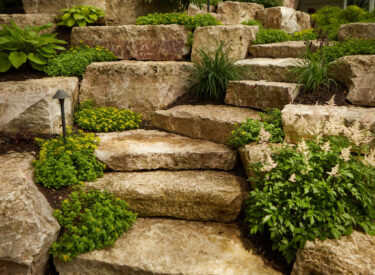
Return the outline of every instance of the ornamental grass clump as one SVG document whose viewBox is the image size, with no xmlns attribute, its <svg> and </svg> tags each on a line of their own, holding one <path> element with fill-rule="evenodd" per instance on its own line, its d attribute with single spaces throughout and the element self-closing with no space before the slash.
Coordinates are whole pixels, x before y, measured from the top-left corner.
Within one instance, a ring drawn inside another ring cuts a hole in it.
<svg viewBox="0 0 375 275">
<path fill-rule="evenodd" d="M 71 193 L 68 199 L 62 201 L 61 210 L 55 210 L 53 215 L 59 223 L 62 229 L 62 234 L 58 240 L 51 245 L 50 252 L 54 257 L 57 257 L 66 263 L 80 254 L 112 246 L 122 233 L 130 229 L 136 220 L 136 214 L 129 210 L 128 204 L 123 200 L 115 197 L 107 191 L 101 191 L 95 190 L 85 191 L 79 190 Z"/>
<path fill-rule="evenodd" d="M 86 101 L 81 104 L 78 110 L 74 115 L 74 119 L 78 126 L 86 130 L 97 132 L 106 132 L 121 131 L 133 129 L 137 129 L 142 122 L 141 115 L 130 110 L 124 109 L 119 109 L 111 107 L 96 107 L 93 101 Z"/>
</svg>

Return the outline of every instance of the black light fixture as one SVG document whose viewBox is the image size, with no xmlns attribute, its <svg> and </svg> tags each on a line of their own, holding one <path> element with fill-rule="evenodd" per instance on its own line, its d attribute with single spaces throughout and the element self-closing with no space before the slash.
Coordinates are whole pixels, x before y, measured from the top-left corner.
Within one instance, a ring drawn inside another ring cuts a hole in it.
<svg viewBox="0 0 375 275">
<path fill-rule="evenodd" d="M 63 131 L 63 135 L 64 143 L 66 140 L 66 128 L 65 117 L 64 104 L 64 100 L 67 98 L 69 98 L 69 95 L 63 90 L 58 90 L 56 94 L 52 97 L 55 99 L 58 99 L 60 104 L 61 110 L 62 125 Z"/>
<path fill-rule="evenodd" d="M 207 0 L 207 11 L 209 14 L 210 10 L 210 0 Z"/>
</svg>

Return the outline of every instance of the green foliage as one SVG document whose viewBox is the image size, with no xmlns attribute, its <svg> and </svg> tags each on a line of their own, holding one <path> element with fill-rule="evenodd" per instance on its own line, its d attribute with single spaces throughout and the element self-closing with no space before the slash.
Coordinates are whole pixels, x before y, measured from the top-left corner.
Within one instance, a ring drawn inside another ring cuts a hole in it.
<svg viewBox="0 0 375 275">
<path fill-rule="evenodd" d="M 99 162 L 95 157 L 94 152 L 97 147 L 99 140 L 93 133 L 84 133 L 80 130 L 76 135 L 69 130 L 65 143 L 62 137 L 46 140 L 40 139 L 36 139 L 36 141 L 41 148 L 38 158 L 34 161 L 35 171 L 34 175 L 36 183 L 40 183 L 45 187 L 58 189 L 62 187 L 78 184 L 81 181 L 92 181 L 103 175 L 105 165 Z"/>
<path fill-rule="evenodd" d="M 57 24 L 60 25 L 70 27 L 76 26 L 83 27 L 87 25 L 87 24 L 91 24 L 95 23 L 98 19 L 105 16 L 105 14 L 103 10 L 97 7 L 88 6 L 84 5 L 79 5 L 69 8 L 60 10 L 64 13 L 60 17 L 61 21 Z"/>
<path fill-rule="evenodd" d="M 64 50 L 66 49 L 58 44 L 66 44 L 66 42 L 55 38 L 56 34 L 40 34 L 41 31 L 51 27 L 53 23 L 46 24 L 38 27 L 34 26 L 28 26 L 23 29 L 19 27 L 12 21 L 10 26 L 6 25 L 1 25 L 2 29 L 0 32 L 0 73 L 8 71 L 12 66 L 18 68 L 22 65 L 27 62 L 35 69 L 39 70 L 43 70 L 43 67 L 47 64 L 48 59 L 52 58 L 57 54 L 57 50 Z"/>
<path fill-rule="evenodd" d="M 237 125 L 235 130 L 232 131 L 232 134 L 229 140 L 229 144 L 235 148 L 243 146 L 252 142 L 260 142 L 261 140 L 260 132 L 262 128 L 270 134 L 269 142 L 275 143 L 282 142 L 284 137 L 284 133 L 282 128 L 281 111 L 278 109 L 272 109 L 265 112 L 266 113 L 261 113 L 261 120 L 255 120 L 249 118 L 240 125 Z"/>
<path fill-rule="evenodd" d="M 242 78 L 242 72 L 240 67 L 236 66 L 234 61 L 229 58 L 228 50 L 224 48 L 223 42 L 221 42 L 215 51 L 211 53 L 207 50 L 199 49 L 198 53 L 200 57 L 200 61 L 194 61 L 194 68 L 190 78 L 191 84 L 191 90 L 195 93 L 198 98 L 203 98 L 220 102 L 223 102 L 228 84 L 229 80 L 238 80 Z"/>
<path fill-rule="evenodd" d="M 69 199 L 63 201 L 61 210 L 54 210 L 54 216 L 62 228 L 63 235 L 57 241 L 53 243 L 50 249 L 50 253 L 54 256 L 66 262 L 80 254 L 112 246 L 122 233 L 130 229 L 136 220 L 136 214 L 129 210 L 129 206 L 125 201 L 118 198 L 114 198 L 113 195 L 106 191 L 104 192 L 96 190 L 86 191 L 78 190 L 70 194 Z"/>
<path fill-rule="evenodd" d="M 353 40 L 348 40 L 341 42 L 337 42 L 333 45 L 327 46 L 324 49 L 324 53 L 327 63 L 333 61 L 341 57 L 351 55 L 375 55 L 375 40 L 352 39 Z"/>
<path fill-rule="evenodd" d="M 294 33 L 290 35 L 291 40 L 296 41 L 297 41 L 316 40 L 318 36 L 314 29 L 307 29 L 297 32 Z"/>
<path fill-rule="evenodd" d="M 47 65 L 44 69 L 45 73 L 51 76 L 82 76 L 85 72 L 87 66 L 94 62 L 112 61 L 117 59 L 113 52 L 98 46 L 96 48 L 92 48 L 88 46 L 82 46 L 78 47 L 74 47 L 67 51 L 63 52 L 59 55 L 54 58 L 49 60 Z"/>
<path fill-rule="evenodd" d="M 207 0 L 194 0 L 192 1 L 191 2 L 191 3 L 200 7 L 204 4 L 207 4 Z M 214 7 L 218 6 L 219 1 L 220 2 L 223 2 L 223 0 L 210 0 L 210 6 L 216 6 Z"/>
<path fill-rule="evenodd" d="M 243 2 L 248 2 L 260 4 L 264 6 L 265 8 L 281 6 L 283 5 L 283 1 L 281 0 L 236 0 L 234 1 Z"/>
<path fill-rule="evenodd" d="M 95 107 L 93 101 L 87 101 L 82 103 L 78 110 L 74 115 L 74 119 L 78 126 L 86 130 L 97 132 L 106 132 L 121 131 L 138 128 L 141 122 L 141 115 L 125 109 L 118 109 L 111 107 Z"/>
<path fill-rule="evenodd" d="M 249 224 L 251 235 L 260 232 L 269 232 L 273 247 L 281 252 L 288 262 L 293 262 L 297 249 L 304 247 L 307 240 L 313 241 L 317 238 L 324 240 L 328 238 L 338 238 L 343 235 L 349 234 L 358 226 L 368 233 L 375 234 L 375 169 L 361 161 L 362 157 L 358 155 L 351 155 L 349 146 L 355 146 L 343 137 L 329 137 L 324 139 L 302 143 L 298 146 L 285 146 L 272 152 L 272 157 L 264 163 L 259 163 L 251 167 L 256 174 L 252 180 L 256 182 L 256 189 L 252 191 L 246 205 L 246 219 Z"/>
<path fill-rule="evenodd" d="M 253 43 L 254 44 L 264 44 L 282 42 L 291 40 L 290 36 L 284 31 L 283 30 L 273 29 L 269 29 L 261 28 L 259 31 L 259 32 L 256 39 Z"/>
<path fill-rule="evenodd" d="M 242 22 L 241 23 L 241 24 L 251 26 L 260 26 L 258 27 L 262 28 L 262 25 L 259 21 L 250 19 Z"/>
</svg>

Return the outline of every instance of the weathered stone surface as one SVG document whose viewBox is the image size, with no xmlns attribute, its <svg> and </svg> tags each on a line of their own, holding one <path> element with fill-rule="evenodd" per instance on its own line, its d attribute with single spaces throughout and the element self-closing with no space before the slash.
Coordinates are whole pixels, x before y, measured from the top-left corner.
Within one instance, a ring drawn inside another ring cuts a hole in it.
<svg viewBox="0 0 375 275">
<path fill-rule="evenodd" d="M 283 3 L 284 6 L 290 8 L 297 9 L 300 2 L 300 0 L 284 0 Z"/>
<path fill-rule="evenodd" d="M 11 153 L 0 156 L 0 184 L 1 182 L 0 194 L 0 273 L 5 275 L 16 274 L 35 275 L 44 274 L 49 256 L 49 246 L 57 239 L 60 227 L 52 215 L 52 209 L 46 199 L 39 191 L 33 181 L 32 162 L 35 157 L 27 153 Z"/>
<path fill-rule="evenodd" d="M 203 3 L 201 8 L 193 4 L 190 4 L 188 8 L 187 13 L 190 16 L 194 16 L 200 14 L 206 14 L 207 12 L 207 5 Z M 210 5 L 210 13 L 215 13 L 216 11 L 216 7 L 212 5 Z M 216 16 L 214 15 L 215 17 L 219 15 L 217 13 Z"/>
<path fill-rule="evenodd" d="M 11 20 L 12 21 L 20 27 L 23 28 L 27 26 L 39 26 L 43 25 L 47 23 L 55 23 L 55 15 L 53 14 L 0 14 L 0 25 L 10 25 Z M 56 31 L 56 25 L 53 25 L 52 27 L 44 31 L 45 32 L 52 32 Z M 3 28 L 1 27 L 0 27 L 1 30 Z"/>
<path fill-rule="evenodd" d="M 22 0 L 25 13 L 32 14 L 44 13 L 55 14 L 59 13 L 61 9 L 65 8 L 69 8 L 75 5 L 86 5 L 98 7 L 105 10 L 106 6 L 106 0 Z"/>
<path fill-rule="evenodd" d="M 65 102 L 65 110 L 67 126 L 71 126 L 73 122 L 73 116 L 74 108 L 78 101 L 78 88 L 79 82 L 77 77 L 52 77 L 50 78 L 36 79 L 32 79 L 24 81 L 20 81 L 0 82 L 0 132 L 15 133 L 25 131 L 35 134 L 56 134 L 61 132 L 61 111 L 59 101 L 52 98 L 58 89 L 63 89 L 71 96 Z"/>
<path fill-rule="evenodd" d="M 190 52 L 190 47 L 186 45 L 188 38 L 188 31 L 184 26 L 178 25 L 125 25 L 123 26 L 104 26 L 82 27 L 75 27 L 72 31 L 72 45 L 78 45 L 81 43 L 91 46 L 101 46 L 114 52 L 118 58 L 122 59 L 151 60 L 162 61 L 175 60 L 181 60 L 186 59 Z"/>
<path fill-rule="evenodd" d="M 296 143 L 302 139 L 308 139 L 312 137 L 301 129 L 301 125 L 297 123 L 297 119 L 303 117 L 306 122 L 302 127 L 314 127 L 318 121 L 322 120 L 322 121 L 326 120 L 330 117 L 333 116 L 337 118 L 342 119 L 348 124 L 358 121 L 363 122 L 363 126 L 367 125 L 372 132 L 375 133 L 375 108 L 368 108 L 339 106 L 319 105 L 302 105 L 298 104 L 296 105 L 290 104 L 285 106 L 282 112 L 283 128 L 286 142 Z"/>
<path fill-rule="evenodd" d="M 220 16 L 223 23 L 227 25 L 235 25 L 240 24 L 244 21 L 251 19 L 255 19 L 256 12 L 264 9 L 263 5 L 255 4 L 257 3 L 239 2 L 227 1 L 225 2 L 219 2 L 217 12 Z"/>
<path fill-rule="evenodd" d="M 192 222 L 185 221 L 162 219 L 145 219 L 139 218 L 131 230 L 125 233 L 118 239 L 113 248 L 98 250 L 80 255 L 69 263 L 64 263 L 55 259 L 57 270 L 61 275 L 67 275 L 78 274 L 82 275 L 95 274 L 113 275 L 118 274 L 163 274 L 167 275 L 178 274 L 195 275 L 200 274 L 223 275 L 223 274 L 270 275 L 282 274 L 265 265 L 261 257 L 251 248 L 247 250 L 241 239 L 241 233 L 237 226 L 232 224 Z"/>
<path fill-rule="evenodd" d="M 341 26 L 339 30 L 339 40 L 341 41 L 347 39 L 375 39 L 375 23 L 349 23 L 351 24 L 347 24 L 341 25 Z"/>
<path fill-rule="evenodd" d="M 287 41 L 283 42 L 267 44 L 251 45 L 249 48 L 249 54 L 254 57 L 285 58 L 298 58 L 302 56 L 306 52 L 306 48 L 305 41 Z M 312 45 L 315 50 L 318 46 L 318 43 L 316 41 L 312 41 Z"/>
<path fill-rule="evenodd" d="M 211 53 L 215 51 L 222 40 L 225 47 L 228 51 L 229 57 L 234 60 L 243 59 L 246 57 L 249 45 L 251 44 L 251 41 L 255 39 L 257 34 L 259 30 L 259 26 L 233 25 L 231 26 L 217 26 L 199 27 L 195 30 L 194 35 L 194 39 L 191 57 L 191 61 L 199 61 L 200 57 L 198 53 L 198 49 L 202 49 L 207 51 Z"/>
<path fill-rule="evenodd" d="M 189 82 L 190 70 L 193 65 L 189 62 L 151 62 L 129 61 L 122 61 L 120 62 L 109 62 L 95 63 L 88 66 L 81 85 L 80 96 L 81 101 L 90 99 L 95 100 L 98 105 L 105 106 L 110 106 L 120 108 L 130 108 L 137 112 L 143 113 L 145 119 L 156 110 L 165 108 L 188 91 L 190 86 Z"/>
<path fill-rule="evenodd" d="M 234 107 L 222 105 L 180 105 L 167 110 L 156 111 L 151 121 L 152 125 L 158 128 L 190 137 L 208 140 L 219 143 L 227 144 L 232 130 L 234 129 L 235 124 L 239 124 L 247 119 L 247 118 L 260 119 L 258 112 L 250 109 Z"/>
<path fill-rule="evenodd" d="M 375 275 L 375 237 L 367 235 L 358 231 L 354 231 L 350 236 L 344 236 L 339 239 L 340 240 L 330 239 L 323 241 L 317 240 L 314 242 L 308 241 L 303 249 L 298 250 L 296 259 L 291 275 L 320 274 L 340 275 L 343 274 L 362 274 Z"/>
<path fill-rule="evenodd" d="M 297 96 L 299 91 L 296 84 L 292 83 L 259 81 L 231 81 L 229 82 L 225 99 L 225 103 L 231 105 L 243 107 L 250 107 L 264 110 L 267 108 L 275 108 L 282 109 L 286 105 L 291 103 Z"/>
<path fill-rule="evenodd" d="M 231 222 L 235 220 L 240 212 L 242 203 L 248 194 L 247 189 L 247 182 L 242 178 L 225 172 L 188 170 L 186 171 L 163 171 L 141 172 L 125 172 L 107 173 L 95 182 L 86 183 L 86 186 L 91 189 L 107 190 L 116 196 L 126 200 L 132 209 L 141 216 L 170 217 L 188 220 Z"/>
<path fill-rule="evenodd" d="M 246 80 L 264 80 L 274 82 L 283 82 L 294 83 L 295 79 L 291 79 L 290 75 L 288 73 L 289 69 L 296 67 L 302 59 L 294 58 L 282 58 L 278 59 L 268 58 L 254 58 L 252 59 L 246 59 L 237 61 L 236 64 L 241 67 L 245 70 L 245 76 L 244 76 Z"/>
<path fill-rule="evenodd" d="M 375 55 L 356 55 L 352 56 L 348 56 L 342 57 L 336 60 L 331 67 L 330 73 L 331 73 L 333 78 L 345 84 L 349 91 L 347 98 L 351 103 L 359 105 L 368 106 L 375 106 Z"/>
<path fill-rule="evenodd" d="M 189 138 L 174 134 L 153 130 L 139 130 L 141 129 L 122 132 L 99 134 L 101 141 L 99 146 L 95 153 L 97 157 L 111 169 L 115 171 L 130 171 L 143 170 L 166 169 L 172 170 L 191 169 L 210 169 L 231 170 L 235 166 L 236 160 L 236 152 L 224 145 L 202 140 Z"/>
<path fill-rule="evenodd" d="M 272 8 L 268 8 L 263 10 L 257 11 L 256 15 L 256 19 L 262 23 L 265 28 L 271 28 L 280 29 L 285 31 L 289 33 L 300 31 L 306 29 L 311 28 L 310 15 L 306 13 L 299 11 L 294 10 L 296 9 L 285 7 L 274 7 Z"/>
</svg>

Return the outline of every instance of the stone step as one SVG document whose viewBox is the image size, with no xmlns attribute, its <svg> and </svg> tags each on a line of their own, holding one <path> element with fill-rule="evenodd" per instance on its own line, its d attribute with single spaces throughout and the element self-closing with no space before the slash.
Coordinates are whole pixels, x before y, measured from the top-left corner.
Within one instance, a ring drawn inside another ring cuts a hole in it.
<svg viewBox="0 0 375 275">
<path fill-rule="evenodd" d="M 241 206 L 248 193 L 246 181 L 242 178 L 226 172 L 212 171 L 206 170 L 202 171 L 196 170 L 186 170 L 182 171 L 162 171 L 140 172 L 123 172 L 107 173 L 101 178 L 94 182 L 88 182 L 85 186 L 90 189 L 108 190 L 116 196 L 127 201 L 132 209 L 141 216 L 156 217 L 170 217 L 187 220 L 211 221 L 226 222 L 233 222 L 237 217 L 241 209 Z"/>
<path fill-rule="evenodd" d="M 226 92 L 225 103 L 231 105 L 243 107 L 250 107 L 263 110 L 267 108 L 277 108 L 282 109 L 286 105 L 291 103 L 297 96 L 299 92 L 297 84 L 293 83 L 258 81 L 253 81 L 245 80 L 243 81 L 230 81 Z"/>
<path fill-rule="evenodd" d="M 282 82 L 295 83 L 296 81 L 295 79 L 291 79 L 290 74 L 287 72 L 292 68 L 297 67 L 299 62 L 303 61 L 298 58 L 279 58 L 275 59 L 271 58 L 254 58 L 252 59 L 245 59 L 237 61 L 235 64 L 243 68 L 245 72 L 244 80 L 263 80 L 275 82 Z"/>
<path fill-rule="evenodd" d="M 94 154 L 113 171 L 126 171 L 149 170 L 162 169 L 175 170 L 198 169 L 209 169 L 232 170 L 236 164 L 237 156 L 235 151 L 224 145 L 198 139 L 193 139 L 174 134 L 153 130 L 145 130 L 139 129 L 130 131 L 98 134 L 101 140 L 98 148 Z"/>
<path fill-rule="evenodd" d="M 258 112 L 251 109 L 220 105 L 180 105 L 167 110 L 162 110 L 156 111 L 152 118 L 151 123 L 153 126 L 167 131 L 184 135 L 190 137 L 208 140 L 219 143 L 227 144 L 232 130 L 234 129 L 235 124 L 239 124 L 248 118 L 260 119 Z"/>
<path fill-rule="evenodd" d="M 60 275 L 82 274 L 80 275 L 99 274 L 115 275 L 120 274 L 159 274 L 170 275 L 174 274 L 195 275 L 200 274 L 221 275 L 225 274 L 258 275 L 282 275 L 277 271 L 265 265 L 261 256 L 257 255 L 251 244 L 243 242 L 239 228 L 234 224 L 210 223 L 163 219 L 148 219 L 138 218 L 132 229 L 122 235 L 111 248 L 93 251 L 88 253 L 79 255 L 76 259 L 66 263 L 56 259 L 54 260 L 56 268 Z"/>
<path fill-rule="evenodd" d="M 251 45 L 249 48 L 249 53 L 252 57 L 257 58 L 263 57 L 270 58 L 298 58 L 302 56 L 306 52 L 306 48 L 305 41 L 287 41 L 285 42 L 273 43 L 267 44 Z M 317 41 L 313 41 L 313 46 L 315 49 L 318 45 Z"/>
</svg>

